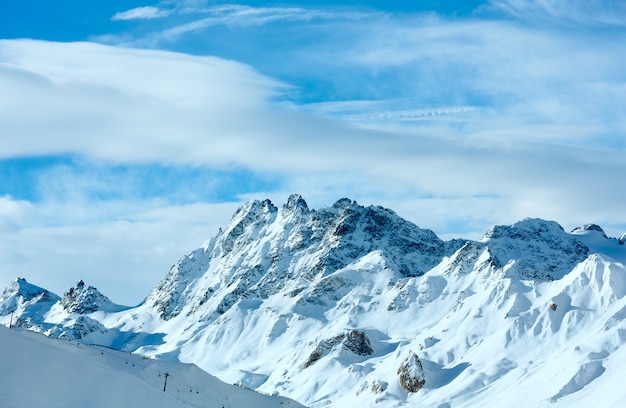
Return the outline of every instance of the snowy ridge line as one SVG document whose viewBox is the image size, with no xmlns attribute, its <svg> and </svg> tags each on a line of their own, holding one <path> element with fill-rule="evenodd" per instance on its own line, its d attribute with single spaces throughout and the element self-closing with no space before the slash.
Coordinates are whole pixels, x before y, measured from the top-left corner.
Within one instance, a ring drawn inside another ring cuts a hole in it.
<svg viewBox="0 0 626 408">
<path fill-rule="evenodd" d="M 23 293 L 7 292 L 0 304 L 0 323 L 7 323 L 9 306 L 18 305 L 19 314 L 30 319 L 31 324 L 53 325 L 48 335 L 66 335 L 85 343 L 94 343 L 116 365 L 134 361 L 153 384 L 172 359 L 198 365 L 230 384 L 269 395 L 284 395 L 314 408 L 375 406 L 383 408 L 402 406 L 543 406 L 551 400 L 554 408 L 582 407 L 603 395 L 602 407 L 622 407 L 616 402 L 626 400 L 626 390 L 617 386 L 626 358 L 626 247 L 594 225 L 586 225 L 569 233 L 555 222 L 528 218 L 509 226 L 494 226 L 478 241 L 459 239 L 445 241 L 383 207 L 364 207 L 349 199 L 338 200 L 332 207 L 311 210 L 300 196 L 294 195 L 280 208 L 268 201 L 252 201 L 239 209 L 228 224 L 204 245 L 181 258 L 139 306 L 125 310 L 99 310 L 93 313 L 71 312 Z M 193 401 L 193 385 L 204 387 L 180 369 L 175 386 Z M 213 388 L 204 390 L 214 398 Z M 612 397 L 606 390 L 616 388 Z"/>
</svg>

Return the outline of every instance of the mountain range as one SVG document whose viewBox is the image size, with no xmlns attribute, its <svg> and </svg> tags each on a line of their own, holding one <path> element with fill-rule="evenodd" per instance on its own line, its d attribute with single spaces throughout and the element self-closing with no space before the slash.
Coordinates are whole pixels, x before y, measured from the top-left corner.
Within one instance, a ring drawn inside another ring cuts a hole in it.
<svg viewBox="0 0 626 408">
<path fill-rule="evenodd" d="M 599 226 L 590 223 L 567 233 L 557 222 L 529 218 L 507 226 L 494 226 L 479 240 L 454 239 L 447 241 L 379 206 L 364 207 L 347 198 L 319 210 L 310 209 L 302 197 L 294 194 L 279 208 L 268 200 L 248 202 L 236 211 L 229 224 L 201 247 L 182 257 L 137 307 L 118 306 L 92 286 L 80 281 L 60 297 L 19 277 L 0 295 L 0 323 L 42 333 L 48 336 L 104 346 L 169 362 L 193 363 L 222 380 L 266 393 L 285 396 L 311 407 L 416 406 L 448 407 L 497 406 L 622 406 L 626 392 L 619 384 L 626 357 L 626 236 L 609 238 Z"/>
</svg>

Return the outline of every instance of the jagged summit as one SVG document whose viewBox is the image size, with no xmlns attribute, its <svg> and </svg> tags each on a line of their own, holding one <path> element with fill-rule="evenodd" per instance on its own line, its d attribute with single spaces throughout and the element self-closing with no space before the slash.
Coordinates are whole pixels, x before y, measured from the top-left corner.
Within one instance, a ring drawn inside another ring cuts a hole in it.
<svg viewBox="0 0 626 408">
<path fill-rule="evenodd" d="M 77 282 L 76 286 L 65 292 L 61 301 L 62 306 L 67 312 L 80 314 L 91 313 L 103 309 L 108 310 L 115 306 L 108 298 L 97 290 L 97 288 L 90 286 L 86 286 L 84 282 L 81 280 Z"/>
<path fill-rule="evenodd" d="M 309 210 L 308 206 L 306 202 L 300 194 L 293 194 L 288 197 L 288 201 L 284 204 L 283 208 L 290 210 L 299 210 L 304 212 L 308 212 Z"/>
<path fill-rule="evenodd" d="M 280 210 L 268 200 L 254 200 L 245 204 L 236 211 L 228 226 L 202 248 L 186 256 L 173 267 L 165 278 L 146 299 L 146 304 L 156 308 L 164 320 L 176 316 L 188 305 L 194 312 L 202 307 L 220 314 L 226 312 L 238 299 L 264 299 L 278 292 L 286 292 L 290 296 L 317 289 L 328 282 L 321 279 L 375 251 L 380 251 L 389 267 L 401 277 L 420 276 L 440 262 L 446 251 L 444 242 L 430 230 L 422 229 L 400 217 L 392 211 L 379 206 L 364 207 L 347 198 L 340 199 L 331 206 L 311 211 L 302 197 L 294 193 Z M 226 289 L 228 294 L 218 301 L 212 294 Z M 310 296 L 310 302 L 324 302 L 318 297 Z"/>
</svg>

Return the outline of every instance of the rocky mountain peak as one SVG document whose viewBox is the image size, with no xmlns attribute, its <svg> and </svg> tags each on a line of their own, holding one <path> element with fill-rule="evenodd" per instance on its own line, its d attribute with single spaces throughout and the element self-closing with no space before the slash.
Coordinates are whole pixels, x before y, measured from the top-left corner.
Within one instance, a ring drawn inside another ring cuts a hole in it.
<svg viewBox="0 0 626 408">
<path fill-rule="evenodd" d="M 283 206 L 284 209 L 295 211 L 308 212 L 309 210 L 308 206 L 306 202 L 300 194 L 291 194 L 288 198 L 287 202 Z"/>
<path fill-rule="evenodd" d="M 211 309 L 223 314 L 240 299 L 264 299 L 285 289 L 290 296 L 305 291 L 321 279 L 375 251 L 381 251 L 387 265 L 401 277 L 420 276 L 440 262 L 445 252 L 445 244 L 432 231 L 419 228 L 414 224 L 401 218 L 391 210 L 376 206 L 363 207 L 356 202 L 346 198 L 338 200 L 333 206 L 311 211 L 301 196 L 293 193 L 279 211 L 269 200 L 248 202 L 236 212 L 227 228 L 191 256 L 186 256 L 173 267 L 166 277 L 148 297 L 145 303 L 156 308 L 163 319 L 169 319 L 179 314 L 190 302 L 192 310 Z M 223 299 L 217 302 L 215 293 L 222 293 Z M 201 287 L 195 284 L 200 281 L 207 282 Z M 311 296 L 310 301 L 316 302 L 320 300 Z"/>
<path fill-rule="evenodd" d="M 502 267 L 513 261 L 512 267 L 521 279 L 544 280 L 550 280 L 559 279 L 567 273 L 577 264 L 585 259 L 590 252 L 589 248 L 570 234 L 566 233 L 557 222 L 528 218 L 509 226 L 495 226 L 484 235 L 481 241 L 486 244 L 497 266 Z"/>
<path fill-rule="evenodd" d="M 61 300 L 62 307 L 68 312 L 81 314 L 94 312 L 101 309 L 101 308 L 111 306 L 112 304 L 108 297 L 102 294 L 95 287 L 87 286 L 81 279 L 74 287 L 65 292 Z"/>
<path fill-rule="evenodd" d="M 342 198 L 338 200 L 332 205 L 332 208 L 341 209 L 347 208 L 348 207 L 353 204 L 358 205 L 356 202 L 348 198 Z"/>
<path fill-rule="evenodd" d="M 35 309 L 40 308 L 47 309 L 60 299 L 57 295 L 43 288 L 32 284 L 21 278 L 17 278 L 5 289 L 0 297 L 0 316 L 5 316 L 18 310 L 18 308 L 27 309 L 31 308 Z"/>
<path fill-rule="evenodd" d="M 14 297 L 20 297 L 25 301 L 29 301 L 36 298 L 40 298 L 40 300 L 49 301 L 58 300 L 58 296 L 49 291 L 26 281 L 26 279 L 18 277 L 5 289 L 0 297 L 0 301 L 4 301 Z"/>
<path fill-rule="evenodd" d="M 571 231 L 571 234 L 583 234 L 588 232 L 592 232 L 594 231 L 600 233 L 604 238 L 608 238 L 604 231 L 599 225 L 595 224 L 586 224 L 576 228 Z"/>
<path fill-rule="evenodd" d="M 565 232 L 563 228 L 556 222 L 533 218 L 527 218 L 512 225 L 500 225 L 492 227 L 480 240 L 484 242 L 489 240 L 506 238 L 508 239 L 534 241 L 545 239 L 547 240 L 554 236 L 562 236 Z"/>
</svg>

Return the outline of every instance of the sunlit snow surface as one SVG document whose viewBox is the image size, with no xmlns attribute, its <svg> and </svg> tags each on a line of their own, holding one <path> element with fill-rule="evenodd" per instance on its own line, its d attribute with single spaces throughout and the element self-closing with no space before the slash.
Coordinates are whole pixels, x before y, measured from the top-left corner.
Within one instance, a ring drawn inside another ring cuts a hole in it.
<svg viewBox="0 0 626 408">
<path fill-rule="evenodd" d="M 283 398 L 266 396 L 222 382 L 193 365 L 148 359 L 136 354 L 125 353 L 98 346 L 91 346 L 67 340 L 49 338 L 37 333 L 0 327 L 1 358 L 0 363 L 0 404 L 3 408 L 32 407 L 88 407 L 92 408 L 135 407 L 301 407 L 297 403 Z M 165 384 L 165 373 L 169 376 Z"/>
<path fill-rule="evenodd" d="M 481 241 L 442 241 L 429 230 L 424 230 L 379 207 L 361 207 L 349 200 L 339 200 L 333 207 L 312 211 L 297 195 L 279 209 L 267 201 L 249 203 L 236 213 L 228 226 L 201 248 L 182 258 L 140 306 L 114 312 L 110 307 L 79 316 L 60 306 L 63 302 L 49 296 L 46 302 L 19 300 L 6 291 L 0 306 L 0 322 L 8 325 L 10 308 L 22 319 L 20 324 L 55 337 L 80 335 L 83 343 L 97 343 L 169 361 L 191 362 L 223 380 L 268 393 L 278 393 L 312 407 L 414 406 L 451 407 L 589 407 L 622 407 L 626 398 L 626 387 L 620 387 L 626 356 L 626 246 L 587 225 L 568 234 L 557 223 L 529 218 L 511 226 L 493 227 Z M 398 382 L 398 368 L 412 352 L 419 356 L 426 384 L 417 393 L 407 393 Z M 363 332 L 372 348 L 358 354 L 343 341 L 349 331 Z M 28 296 L 41 291 L 28 286 Z"/>
</svg>

